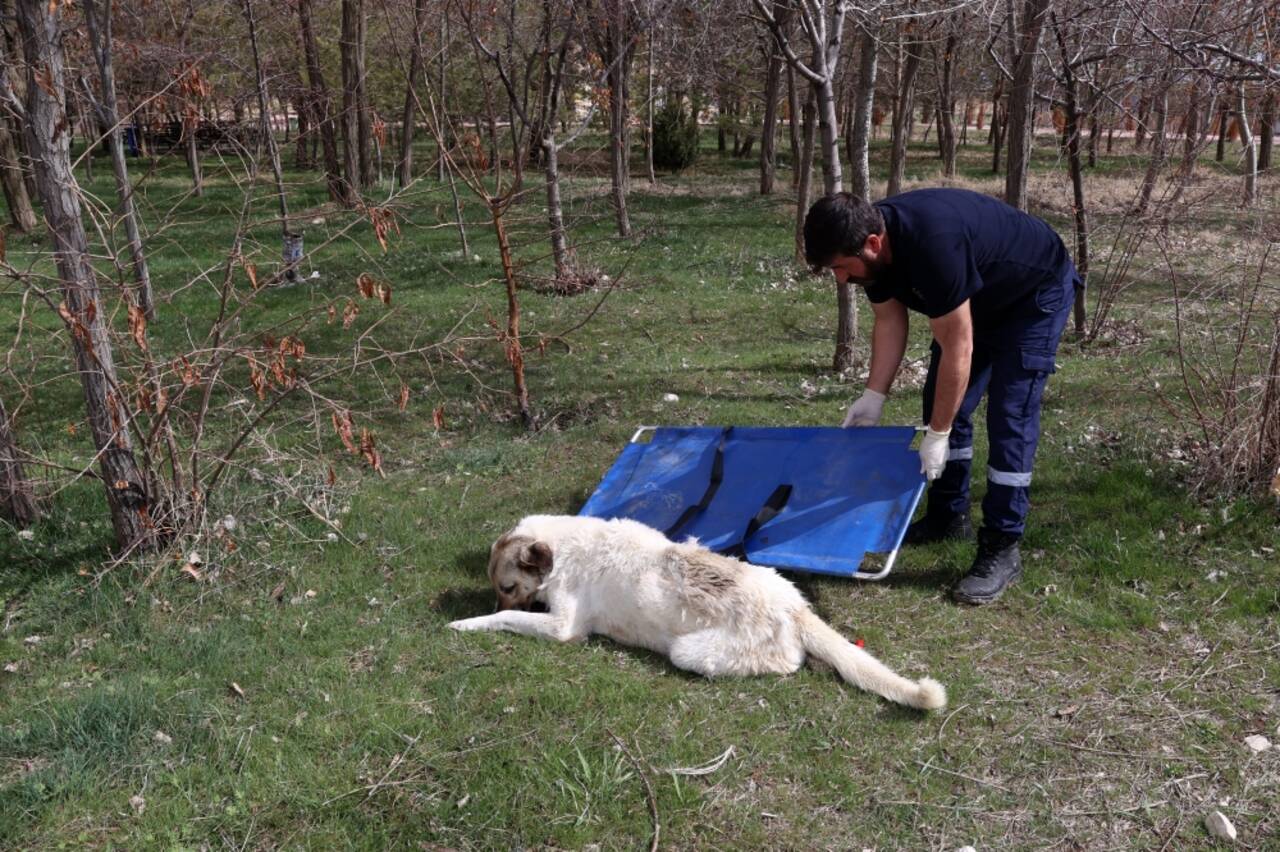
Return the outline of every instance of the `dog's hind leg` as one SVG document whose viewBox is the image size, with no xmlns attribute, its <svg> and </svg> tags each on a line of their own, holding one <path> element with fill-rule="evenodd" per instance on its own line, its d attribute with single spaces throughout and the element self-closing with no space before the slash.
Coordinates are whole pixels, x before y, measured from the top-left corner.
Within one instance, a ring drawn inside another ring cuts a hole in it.
<svg viewBox="0 0 1280 852">
<path fill-rule="evenodd" d="M 790 674 L 802 665 L 804 657 L 802 649 L 796 646 L 791 654 L 786 653 L 784 648 L 775 647 L 763 654 L 751 643 L 735 632 L 721 628 L 709 628 L 680 636 L 671 645 L 669 656 L 673 664 L 680 668 L 710 677 L 730 675 L 745 676 L 764 674 Z"/>
</svg>

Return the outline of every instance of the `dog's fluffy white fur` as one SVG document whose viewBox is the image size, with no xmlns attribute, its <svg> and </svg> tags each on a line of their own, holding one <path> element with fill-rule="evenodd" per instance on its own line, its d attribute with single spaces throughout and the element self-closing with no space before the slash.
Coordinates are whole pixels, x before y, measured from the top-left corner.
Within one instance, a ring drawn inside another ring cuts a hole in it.
<svg viewBox="0 0 1280 852">
<path fill-rule="evenodd" d="M 693 541 L 673 544 L 658 531 L 632 520 L 602 520 L 588 516 L 528 516 L 492 546 L 489 570 L 502 609 L 494 614 L 452 622 L 449 626 L 457 630 L 502 630 L 563 641 L 581 640 L 594 633 L 666 655 L 678 667 L 710 677 L 795 672 L 810 654 L 832 665 L 846 681 L 898 703 L 925 710 L 941 709 L 946 703 L 945 687 L 928 677 L 914 682 L 897 674 L 835 631 L 813 612 L 795 586 L 771 569 L 716 554 Z M 547 613 L 522 611 L 535 602 L 546 604 Z"/>
</svg>

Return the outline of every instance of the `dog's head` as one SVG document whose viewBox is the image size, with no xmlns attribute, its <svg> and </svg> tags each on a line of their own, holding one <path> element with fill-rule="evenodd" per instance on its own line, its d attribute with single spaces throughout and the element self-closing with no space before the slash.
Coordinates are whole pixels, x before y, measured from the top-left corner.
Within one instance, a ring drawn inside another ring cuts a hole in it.
<svg viewBox="0 0 1280 852">
<path fill-rule="evenodd" d="M 508 533 L 499 538 L 492 547 L 488 569 L 489 577 L 497 594 L 499 610 L 517 609 L 528 610 L 532 608 L 539 588 L 553 567 L 553 553 L 548 545 L 529 536 Z"/>
</svg>

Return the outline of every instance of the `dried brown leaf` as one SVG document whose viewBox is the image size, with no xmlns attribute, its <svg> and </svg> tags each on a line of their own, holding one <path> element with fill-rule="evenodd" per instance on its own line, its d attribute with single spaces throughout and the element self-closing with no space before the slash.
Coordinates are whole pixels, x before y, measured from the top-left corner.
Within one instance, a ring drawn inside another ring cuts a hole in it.
<svg viewBox="0 0 1280 852">
<path fill-rule="evenodd" d="M 131 334 L 138 347 L 145 352 L 148 348 L 146 333 L 147 323 L 145 313 L 141 307 L 131 304 L 128 308 L 128 320 Z"/>
<path fill-rule="evenodd" d="M 379 451 L 377 450 L 374 435 L 366 429 L 362 429 L 360 440 L 360 453 L 367 463 L 376 471 L 381 475 L 385 477 L 385 473 L 382 467 L 382 459 Z"/>
<path fill-rule="evenodd" d="M 406 385 L 402 384 L 400 389 L 398 403 L 398 408 L 401 413 L 405 412 L 410 396 L 410 388 Z"/>
<path fill-rule="evenodd" d="M 354 442 L 353 426 L 350 411 L 343 410 L 340 415 L 339 412 L 332 412 L 332 420 L 335 430 L 341 439 L 344 446 L 350 453 L 354 454 L 359 451 Z"/>
<path fill-rule="evenodd" d="M 440 430 L 445 428 L 444 410 L 443 405 L 435 407 L 432 414 L 434 429 Z"/>
<path fill-rule="evenodd" d="M 377 283 L 373 276 L 368 273 L 360 273 L 356 280 L 358 291 L 362 297 L 368 299 L 373 297 Z"/>
</svg>

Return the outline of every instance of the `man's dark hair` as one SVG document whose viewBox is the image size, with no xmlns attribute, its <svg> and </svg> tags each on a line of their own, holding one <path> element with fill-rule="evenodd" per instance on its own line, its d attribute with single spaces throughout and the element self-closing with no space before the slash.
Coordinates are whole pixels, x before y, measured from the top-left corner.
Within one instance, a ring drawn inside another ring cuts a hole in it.
<svg viewBox="0 0 1280 852">
<path fill-rule="evenodd" d="M 820 199 L 811 206 L 806 216 L 804 228 L 805 258 L 812 267 L 821 268 L 829 266 L 837 255 L 851 256 L 860 253 L 869 234 L 881 234 L 884 229 L 883 217 L 875 207 L 861 198 L 846 192 L 839 192 Z"/>
</svg>

